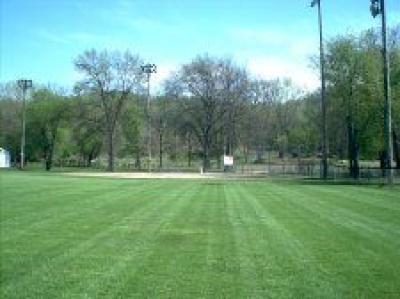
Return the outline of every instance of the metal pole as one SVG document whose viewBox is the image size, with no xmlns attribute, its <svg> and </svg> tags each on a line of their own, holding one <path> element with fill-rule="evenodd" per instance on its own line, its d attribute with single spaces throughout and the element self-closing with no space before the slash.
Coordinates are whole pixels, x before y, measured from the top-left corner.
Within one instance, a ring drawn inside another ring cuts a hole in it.
<svg viewBox="0 0 400 299">
<path fill-rule="evenodd" d="M 21 79 L 17 81 L 18 88 L 19 87 L 22 91 L 23 102 L 22 105 L 22 116 L 21 125 L 22 129 L 21 140 L 20 163 L 20 168 L 22 169 L 24 168 L 25 152 L 25 135 L 26 135 L 25 131 L 26 123 L 25 119 L 26 111 L 26 93 L 28 89 L 32 87 L 32 80 L 22 79 Z"/>
<path fill-rule="evenodd" d="M 148 157 L 149 161 L 148 164 L 148 169 L 150 173 L 151 171 L 151 162 L 152 158 L 151 149 L 151 124 L 150 105 L 150 72 L 148 72 L 147 75 L 147 108 L 148 126 Z"/>
<path fill-rule="evenodd" d="M 22 169 L 24 168 L 25 150 L 25 140 L 26 136 L 25 129 L 26 125 L 25 124 L 25 117 L 26 103 L 25 105 L 26 97 L 26 92 L 27 88 L 26 84 L 23 84 L 22 89 L 23 94 L 22 113 L 22 130 L 21 143 L 20 162 L 20 168 Z"/>
<path fill-rule="evenodd" d="M 387 30 L 386 25 L 386 11 L 385 0 L 381 0 L 382 33 L 383 54 L 384 66 L 384 138 L 386 158 L 385 165 L 385 173 L 388 185 L 393 183 L 393 173 L 392 169 L 393 161 L 393 145 L 392 140 L 391 117 L 391 109 L 390 86 L 389 59 L 387 48 L 387 38 L 386 34 Z"/>
<path fill-rule="evenodd" d="M 316 3 L 318 6 L 319 35 L 320 39 L 320 61 L 321 83 L 321 100 L 322 122 L 321 130 L 322 140 L 322 178 L 327 180 L 328 174 L 328 142 L 327 138 L 328 138 L 327 128 L 326 97 L 325 69 L 325 63 L 323 41 L 323 28 L 322 19 L 321 0 L 313 0 L 311 6 L 314 7 Z"/>
<path fill-rule="evenodd" d="M 147 127 L 148 133 L 148 159 L 149 159 L 148 163 L 148 167 L 149 173 L 151 170 L 151 161 L 152 157 L 151 152 L 151 123 L 150 102 L 150 81 L 151 75 L 152 73 L 156 73 L 157 69 L 155 64 L 146 64 L 141 66 L 141 68 L 142 72 L 146 74 L 147 78 L 147 121 L 148 129 Z"/>
</svg>

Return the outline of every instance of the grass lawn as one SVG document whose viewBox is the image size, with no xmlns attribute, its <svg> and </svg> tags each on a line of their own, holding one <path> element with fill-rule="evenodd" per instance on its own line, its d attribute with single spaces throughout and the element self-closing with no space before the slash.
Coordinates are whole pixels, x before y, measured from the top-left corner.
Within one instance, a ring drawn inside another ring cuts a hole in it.
<svg viewBox="0 0 400 299">
<path fill-rule="evenodd" d="M 400 187 L 393 187 L 308 184 L 303 182 L 267 180 L 203 180 L 134 180 L 66 177 L 60 174 L 47 174 L 36 172 L 0 172 L 1 219 L 1 243 L 0 298 L 196 298 L 201 297 L 224 298 L 400 298 Z"/>
</svg>

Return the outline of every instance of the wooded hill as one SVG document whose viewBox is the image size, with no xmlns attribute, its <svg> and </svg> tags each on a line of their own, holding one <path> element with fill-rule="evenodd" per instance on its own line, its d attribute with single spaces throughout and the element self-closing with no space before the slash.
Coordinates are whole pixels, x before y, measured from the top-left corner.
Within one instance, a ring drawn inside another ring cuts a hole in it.
<svg viewBox="0 0 400 299">
<path fill-rule="evenodd" d="M 109 170 L 114 170 L 115 160 L 123 161 L 133 169 L 144 169 L 148 162 L 148 118 L 151 122 L 152 166 L 163 168 L 167 162 L 171 165 L 191 167 L 200 162 L 206 170 L 214 165 L 210 161 L 220 162 L 222 154 L 232 154 L 239 163 L 255 163 L 264 161 L 266 152 L 274 152 L 279 158 L 294 157 L 317 159 L 320 152 L 320 135 L 321 119 L 319 90 L 311 93 L 300 90 L 288 79 L 265 80 L 253 79 L 246 70 L 229 59 L 200 55 L 181 67 L 165 82 L 163 94 L 152 98 L 149 111 L 146 102 L 146 78 L 139 68 L 143 62 L 139 55 L 128 53 L 87 50 L 74 61 L 76 69 L 85 77 L 83 81 L 77 82 L 73 93 L 68 95 L 53 88 L 35 85 L 27 102 L 27 135 L 26 158 L 28 162 L 45 161 L 46 170 L 54 165 L 89 166 L 103 156 L 108 161 L 104 166 Z M 378 160 L 382 157 L 383 141 L 383 66 L 379 34 L 372 29 L 357 36 L 351 35 L 338 36 L 326 42 L 326 73 L 327 81 L 329 153 L 330 161 L 351 160 L 358 165 L 358 159 Z M 21 127 L 21 95 L 14 82 L 1 84 L 0 119 L 0 146 L 11 151 L 13 163 L 18 163 L 20 149 Z M 392 104 L 392 119 L 395 159 L 400 168 L 399 146 L 400 134 L 400 26 L 390 30 L 389 40 L 390 62 L 390 80 Z M 319 66 L 314 62 L 316 73 Z"/>
</svg>

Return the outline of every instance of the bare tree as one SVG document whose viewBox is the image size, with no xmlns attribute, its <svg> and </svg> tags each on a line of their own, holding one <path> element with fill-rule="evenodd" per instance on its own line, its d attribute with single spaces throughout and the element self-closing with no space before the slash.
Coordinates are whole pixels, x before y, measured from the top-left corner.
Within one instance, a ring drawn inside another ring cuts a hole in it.
<svg viewBox="0 0 400 299">
<path fill-rule="evenodd" d="M 185 126 L 190 127 L 193 132 L 201 144 L 203 156 L 203 168 L 206 170 L 210 168 L 211 151 L 216 134 L 222 135 L 225 128 L 226 130 L 225 134 L 227 150 L 232 151 L 231 148 L 234 142 L 234 128 L 240 105 L 237 105 L 239 99 L 243 99 L 246 92 L 247 84 L 247 73 L 233 64 L 230 60 L 222 59 L 216 59 L 205 55 L 196 57 L 191 63 L 183 65 L 177 75 L 169 80 L 167 86 L 167 94 L 177 96 L 183 98 L 183 116 L 187 121 Z"/>
<path fill-rule="evenodd" d="M 247 130 L 252 132 L 251 138 L 244 138 L 249 145 L 253 146 L 256 150 L 256 161 L 262 161 L 264 152 L 268 147 L 269 152 L 273 148 L 279 151 L 279 155 L 283 158 L 284 154 L 288 148 L 288 141 L 291 129 L 294 127 L 292 124 L 294 120 L 294 107 L 290 102 L 301 97 L 303 93 L 288 79 L 275 79 L 271 80 L 256 80 L 252 81 L 249 95 L 251 102 L 250 108 L 247 112 L 250 118 L 247 122 Z"/>
<path fill-rule="evenodd" d="M 105 50 L 101 52 L 92 49 L 78 56 L 74 63 L 77 70 L 85 75 L 85 79 L 80 84 L 81 87 L 96 94 L 98 101 L 100 101 L 103 110 L 105 121 L 105 128 L 107 144 L 108 162 L 107 171 L 114 171 L 114 138 L 116 126 L 121 113 L 122 108 L 130 93 L 137 91 L 141 86 L 144 78 L 140 70 L 140 66 L 142 62 L 138 55 L 134 55 L 127 51 L 123 53 L 117 51 L 109 53 Z"/>
<path fill-rule="evenodd" d="M 225 60 L 222 64 L 222 71 L 221 75 L 222 85 L 222 95 L 225 109 L 224 124 L 224 154 L 233 155 L 237 137 L 236 133 L 238 124 L 241 119 L 245 105 L 249 95 L 250 88 L 250 82 L 246 70 L 238 67 L 230 60 Z"/>
<path fill-rule="evenodd" d="M 210 169 L 210 151 L 212 143 L 212 138 L 213 130 L 216 124 L 221 118 L 223 114 L 221 110 L 220 100 L 217 83 L 217 79 L 220 69 L 220 62 L 207 56 L 199 56 L 190 63 L 182 66 L 177 76 L 169 81 L 169 87 L 174 91 L 167 91 L 168 94 L 172 94 L 183 97 L 186 100 L 181 102 L 184 104 L 184 113 L 191 116 L 189 117 L 193 130 L 202 146 L 203 154 L 203 169 Z"/>
</svg>

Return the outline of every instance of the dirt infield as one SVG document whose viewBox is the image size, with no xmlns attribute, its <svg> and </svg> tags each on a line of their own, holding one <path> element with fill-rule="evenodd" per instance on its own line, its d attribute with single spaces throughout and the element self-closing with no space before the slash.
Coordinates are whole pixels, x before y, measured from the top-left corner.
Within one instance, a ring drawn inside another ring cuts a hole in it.
<svg viewBox="0 0 400 299">
<path fill-rule="evenodd" d="M 103 172 L 105 173 L 89 172 L 75 172 L 65 174 L 70 176 L 89 177 L 100 177 L 113 178 L 136 179 L 212 179 L 223 178 L 225 175 L 221 173 L 206 173 L 202 174 L 198 173 L 182 173 L 178 172 L 164 173 L 156 173 L 158 172 L 150 173 L 144 173 L 136 172 L 138 173 L 116 172 L 111 173 Z"/>
</svg>

